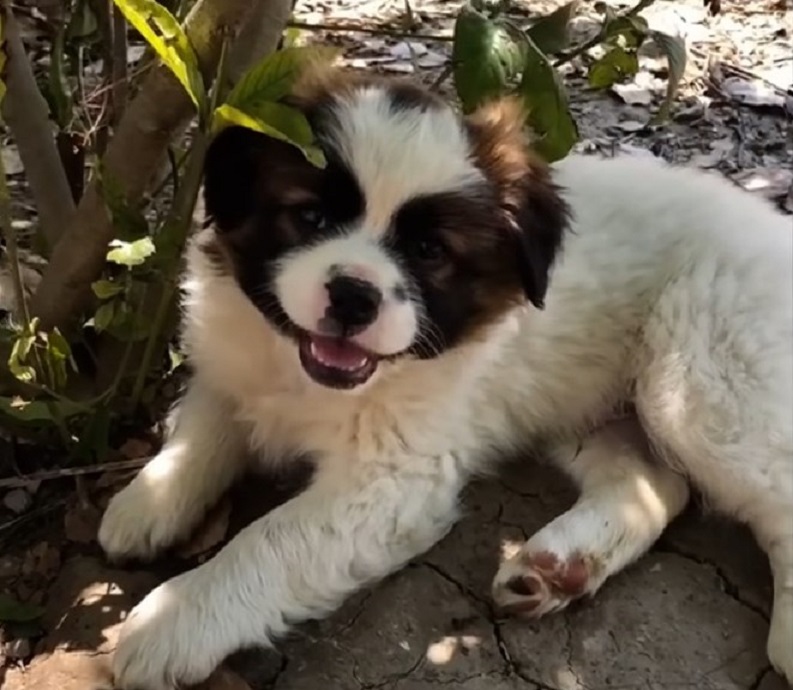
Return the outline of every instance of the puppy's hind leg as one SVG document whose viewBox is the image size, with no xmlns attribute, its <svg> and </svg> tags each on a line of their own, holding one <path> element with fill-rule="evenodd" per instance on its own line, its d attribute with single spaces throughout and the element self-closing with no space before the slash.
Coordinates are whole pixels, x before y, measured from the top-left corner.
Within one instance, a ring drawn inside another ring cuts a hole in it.
<svg viewBox="0 0 793 690">
<path fill-rule="evenodd" d="M 637 421 L 632 418 L 609 423 L 586 439 L 577 455 L 562 462 L 562 466 L 580 486 L 581 494 L 576 504 L 529 539 L 517 554 L 502 565 L 493 582 L 493 596 L 496 604 L 507 612 L 526 617 L 537 617 L 562 609 L 577 598 L 595 593 L 607 578 L 638 558 L 656 541 L 667 525 L 687 504 L 689 493 L 686 481 L 663 464 L 654 462 L 645 436 Z"/>
</svg>

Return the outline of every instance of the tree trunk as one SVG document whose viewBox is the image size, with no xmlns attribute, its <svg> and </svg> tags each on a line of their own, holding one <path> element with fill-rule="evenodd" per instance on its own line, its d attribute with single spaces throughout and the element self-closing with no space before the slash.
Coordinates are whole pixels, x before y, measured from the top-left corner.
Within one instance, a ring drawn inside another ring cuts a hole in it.
<svg viewBox="0 0 793 690">
<path fill-rule="evenodd" d="M 49 106 L 40 91 L 19 33 L 18 25 L 8 5 L 2 3 L 5 45 L 7 55 L 6 82 L 7 91 L 2 106 L 2 115 L 14 139 L 37 210 L 39 221 L 39 231 L 49 252 L 56 244 L 64 228 L 68 225 L 75 214 L 75 207 L 70 186 L 56 145 L 54 128 L 49 118 Z"/>
<path fill-rule="evenodd" d="M 192 103 L 178 82 L 164 66 L 157 64 L 144 80 L 139 92 L 127 106 L 107 150 L 104 160 L 105 168 L 124 190 L 131 204 L 139 201 L 159 166 L 174 135 L 179 133 L 194 114 Z M 32 314 L 40 317 L 42 329 L 67 325 L 85 306 L 90 296 L 90 284 L 101 274 L 108 245 L 115 234 L 95 180 L 88 186 L 74 218 L 56 246 L 31 305 Z M 232 61 L 236 45 L 245 46 L 255 45 L 256 49 L 246 49 L 234 64 L 241 70 L 246 60 L 262 54 L 263 41 L 245 39 L 249 25 L 266 25 L 267 34 L 275 37 L 274 46 L 289 14 L 290 0 L 198 0 L 186 19 L 185 29 L 197 54 L 204 77 L 209 79 L 216 69 L 225 29 L 244 39 L 233 44 Z"/>
</svg>

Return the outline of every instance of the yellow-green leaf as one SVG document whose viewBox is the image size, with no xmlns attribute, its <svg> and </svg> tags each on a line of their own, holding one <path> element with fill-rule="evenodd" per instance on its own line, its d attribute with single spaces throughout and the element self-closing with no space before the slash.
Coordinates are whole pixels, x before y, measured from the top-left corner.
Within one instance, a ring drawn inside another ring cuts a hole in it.
<svg viewBox="0 0 793 690">
<path fill-rule="evenodd" d="M 217 131 L 228 125 L 239 125 L 293 145 L 300 149 L 310 162 L 319 167 L 324 167 L 326 162 L 322 151 L 311 143 L 310 127 L 303 114 L 296 109 L 280 104 L 269 103 L 261 105 L 259 110 L 265 117 L 269 115 L 273 121 L 268 121 L 254 114 L 250 114 L 227 104 L 220 106 L 215 112 L 215 117 L 212 128 Z M 310 135 L 306 140 L 306 130 Z"/>
<path fill-rule="evenodd" d="M 155 253 L 155 246 L 151 238 L 147 236 L 132 242 L 126 242 L 122 240 L 114 240 L 110 242 L 110 246 L 115 247 L 108 252 L 106 258 L 110 262 L 125 266 L 129 268 L 143 264 L 147 258 Z"/>
<path fill-rule="evenodd" d="M 308 67 L 320 62 L 331 63 L 341 51 L 328 47 L 291 47 L 272 53 L 252 67 L 242 76 L 226 98 L 226 104 L 244 112 L 249 112 L 264 102 L 279 100 L 290 93 L 295 83 Z"/>
<path fill-rule="evenodd" d="M 35 368 L 27 363 L 27 359 L 35 343 L 35 335 L 28 334 L 18 336 L 14 342 L 8 361 L 8 367 L 10 372 L 19 380 L 23 382 L 31 382 L 36 380 L 36 373 Z"/>
<path fill-rule="evenodd" d="M 124 286 L 118 283 L 105 279 L 92 282 L 92 290 L 96 297 L 103 300 L 111 298 L 123 292 Z"/>
<path fill-rule="evenodd" d="M 99 306 L 93 318 L 93 324 L 96 331 L 101 332 L 107 330 L 114 319 L 116 303 L 114 302 L 107 302 Z"/>
<path fill-rule="evenodd" d="M 183 86 L 200 112 L 206 102 L 206 91 L 195 54 L 189 40 L 176 18 L 163 6 L 154 0 L 113 0 L 128 21 L 141 35 Z"/>
<path fill-rule="evenodd" d="M 635 75 L 639 67 L 638 58 L 636 53 L 616 45 L 592 65 L 589 70 L 588 79 L 590 85 L 596 88 L 607 88 L 627 77 Z"/>
</svg>

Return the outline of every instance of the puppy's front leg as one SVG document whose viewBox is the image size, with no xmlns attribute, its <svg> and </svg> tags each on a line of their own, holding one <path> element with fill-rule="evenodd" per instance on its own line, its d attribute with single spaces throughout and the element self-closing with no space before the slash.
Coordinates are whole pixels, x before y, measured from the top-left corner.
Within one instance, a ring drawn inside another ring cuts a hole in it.
<svg viewBox="0 0 793 690">
<path fill-rule="evenodd" d="M 111 558 L 148 558 L 169 547 L 197 524 L 207 510 L 245 469 L 245 436 L 235 422 L 229 404 L 194 379 L 176 408 L 170 421 L 171 430 L 162 449 L 141 471 L 129 485 L 113 497 L 102 519 L 98 536 L 101 546 Z"/>
<path fill-rule="evenodd" d="M 311 487 L 243 530 L 213 559 L 197 569 L 178 576 L 154 590 L 132 612 L 124 626 L 114 660 L 116 683 L 124 690 L 167 690 L 204 679 L 229 654 L 243 647 L 267 646 L 293 623 L 327 614 L 358 588 L 392 572 L 419 553 L 425 551 L 447 532 L 456 518 L 457 497 L 463 477 L 453 459 L 422 459 L 376 467 L 365 464 L 335 468 L 321 465 Z"/>
<path fill-rule="evenodd" d="M 653 458 L 643 432 L 635 419 L 611 422 L 585 440 L 579 453 L 572 459 L 567 459 L 561 466 L 580 484 L 581 494 L 576 504 L 530 538 L 517 554 L 502 565 L 493 583 L 494 601 L 508 611 L 528 617 L 537 617 L 563 608 L 576 598 L 594 594 L 608 578 L 642 555 L 657 539 L 670 521 L 685 507 L 690 493 L 685 479 Z"/>
</svg>

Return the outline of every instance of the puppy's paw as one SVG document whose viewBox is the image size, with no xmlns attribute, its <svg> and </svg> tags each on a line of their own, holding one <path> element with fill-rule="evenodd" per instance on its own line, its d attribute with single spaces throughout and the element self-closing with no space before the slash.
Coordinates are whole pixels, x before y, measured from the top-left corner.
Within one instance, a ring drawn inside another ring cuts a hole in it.
<svg viewBox="0 0 793 690">
<path fill-rule="evenodd" d="M 503 564 L 494 580 L 492 594 L 495 604 L 506 613 L 527 618 L 537 618 L 549 613 L 561 610 L 574 600 L 594 592 L 599 584 L 596 580 L 592 559 L 578 552 L 563 556 L 548 549 L 532 549 L 529 541 L 517 555 Z"/>
<path fill-rule="evenodd" d="M 113 661 L 113 670 L 116 686 L 120 690 L 171 690 L 200 682 L 209 676 L 225 655 L 216 648 L 219 643 L 218 630 L 213 628 L 212 621 L 198 620 L 201 609 L 201 594 L 191 591 L 190 582 L 191 573 L 187 573 L 156 588 L 132 611 L 123 626 Z"/>
<path fill-rule="evenodd" d="M 178 520 L 176 501 L 169 501 L 157 494 L 156 487 L 151 486 L 146 477 L 141 475 L 118 494 L 112 498 L 101 521 L 97 540 L 110 559 L 118 560 L 133 558 L 147 560 L 172 545 L 181 535 L 182 526 Z"/>
<path fill-rule="evenodd" d="M 772 617 L 767 645 L 767 653 L 769 660 L 776 671 L 793 687 L 793 593 L 789 593 L 789 596 L 778 596 L 774 604 L 774 609 Z"/>
</svg>

